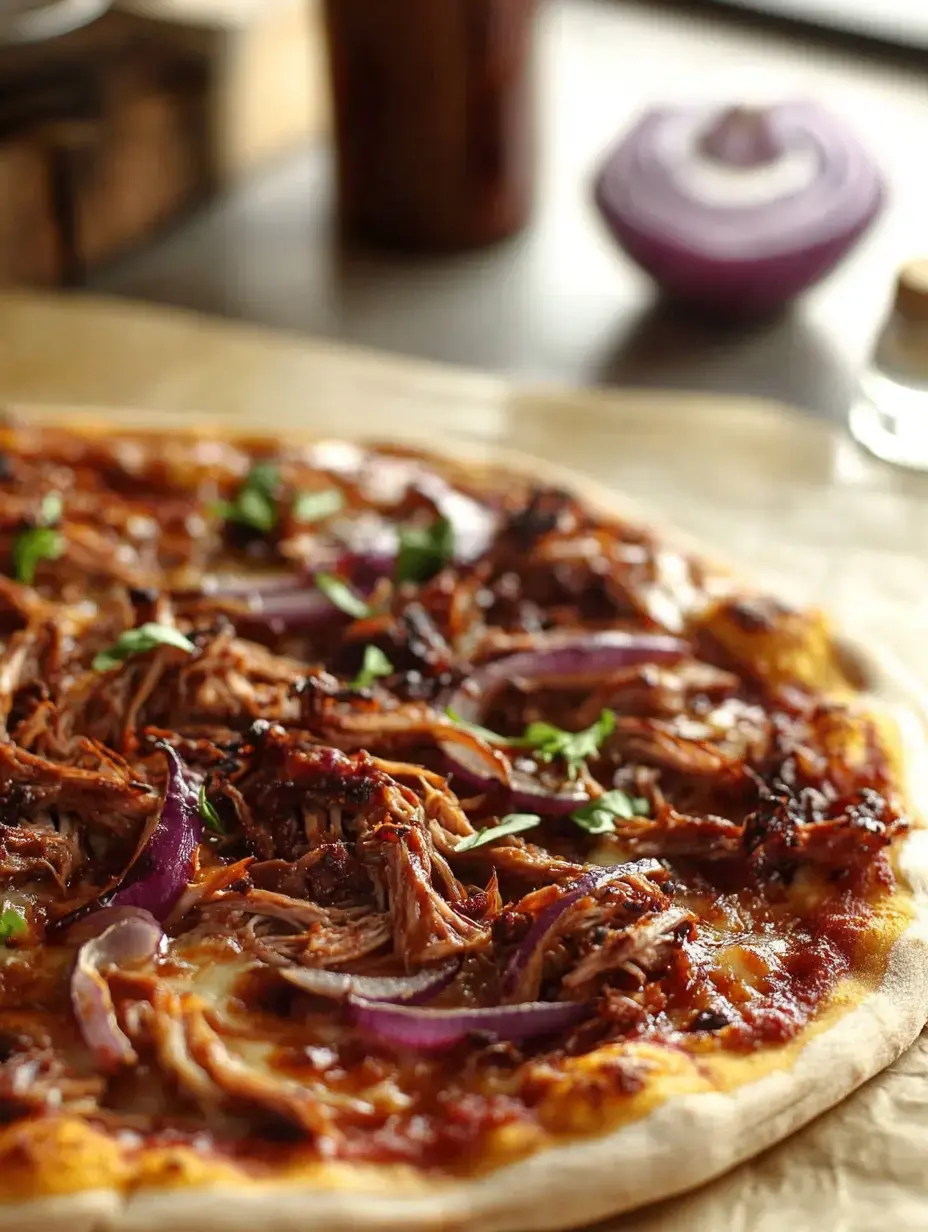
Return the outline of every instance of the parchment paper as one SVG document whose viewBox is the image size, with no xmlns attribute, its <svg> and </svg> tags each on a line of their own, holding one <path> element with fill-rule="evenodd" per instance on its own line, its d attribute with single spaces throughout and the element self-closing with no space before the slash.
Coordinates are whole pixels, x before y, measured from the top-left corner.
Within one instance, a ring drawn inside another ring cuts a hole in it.
<svg viewBox="0 0 928 1232">
<path fill-rule="evenodd" d="M 493 378 L 292 339 L 176 313 L 85 300 L 71 301 L 34 296 L 0 296 L 0 399 L 159 408 L 174 415 L 198 414 L 274 430 L 296 425 L 331 433 L 353 431 L 425 441 L 431 435 L 481 448 L 515 447 L 582 470 L 639 498 L 775 586 L 784 597 L 826 604 L 852 633 L 875 639 L 894 652 L 928 685 L 928 479 L 891 470 L 862 454 L 839 429 L 764 403 L 654 392 L 565 393 L 512 389 Z M 890 1069 L 797 1136 L 692 1195 L 601 1225 L 597 1232 L 688 1232 L 926 1232 L 928 1228 L 928 1039 L 926 1035 Z"/>
</svg>

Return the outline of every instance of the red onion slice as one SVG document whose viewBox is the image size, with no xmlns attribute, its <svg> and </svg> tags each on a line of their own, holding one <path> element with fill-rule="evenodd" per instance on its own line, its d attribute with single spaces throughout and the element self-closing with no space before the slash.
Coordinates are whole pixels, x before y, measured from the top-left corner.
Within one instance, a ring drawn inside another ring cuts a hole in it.
<svg viewBox="0 0 928 1232">
<path fill-rule="evenodd" d="M 188 884 L 193 868 L 193 855 L 202 835 L 202 820 L 198 811 L 196 793 L 188 783 L 179 757 L 169 745 L 162 743 L 158 745 L 168 759 L 168 775 L 161 815 L 148 843 L 131 871 L 133 877 L 132 882 L 118 890 L 107 906 L 115 908 L 134 907 L 150 912 L 158 921 L 166 919 Z"/>
<path fill-rule="evenodd" d="M 571 683 L 588 680 L 592 684 L 617 671 L 639 664 L 677 662 L 688 653 L 687 643 L 666 635 L 606 631 L 551 645 L 543 650 L 521 652 L 492 662 L 478 669 L 452 694 L 445 699 L 446 708 L 467 722 L 478 724 L 495 697 L 506 684 Z M 444 739 L 439 746 L 456 773 L 483 791 L 501 782 L 510 788 L 514 805 L 524 810 L 559 815 L 570 812 L 589 798 L 581 785 L 568 783 L 556 792 L 550 792 L 529 775 L 512 769 L 507 784 L 502 772 L 494 773 L 492 765 L 471 747 Z"/>
<path fill-rule="evenodd" d="M 157 953 L 163 938 L 161 926 L 150 914 L 134 912 L 120 915 L 98 935 L 84 942 L 78 949 L 70 984 L 71 1002 L 82 1037 L 104 1070 L 110 1072 L 135 1063 L 136 1055 L 129 1040 L 119 1026 L 109 988 L 103 973 L 107 968 L 131 966 L 152 958 Z"/>
<path fill-rule="evenodd" d="M 592 1005 L 584 1002 L 535 1002 L 518 1005 L 487 1008 L 431 1009 L 371 1002 L 351 997 L 346 1005 L 351 1024 L 391 1044 L 426 1051 L 442 1050 L 451 1047 L 476 1032 L 487 1033 L 503 1040 L 518 1042 L 537 1036 L 558 1032 L 577 1024 L 592 1013 Z"/>
<path fill-rule="evenodd" d="M 576 903 L 599 888 L 632 873 L 643 874 L 663 872 L 662 866 L 655 860 L 641 860 L 592 870 L 567 886 L 554 902 L 539 914 L 507 964 L 502 976 L 500 988 L 504 1000 L 510 1000 L 517 994 L 519 986 L 531 971 L 532 967 L 541 961 L 545 942 L 564 913 Z"/>
<path fill-rule="evenodd" d="M 452 982 L 460 968 L 460 959 L 454 959 L 437 968 L 426 969 L 412 976 L 384 977 L 355 975 L 316 968 L 298 967 L 281 968 L 279 972 L 283 978 L 298 988 L 311 994 L 336 1000 L 345 1000 L 350 997 L 370 1002 L 387 1002 L 415 1005 L 432 999 Z"/>
</svg>

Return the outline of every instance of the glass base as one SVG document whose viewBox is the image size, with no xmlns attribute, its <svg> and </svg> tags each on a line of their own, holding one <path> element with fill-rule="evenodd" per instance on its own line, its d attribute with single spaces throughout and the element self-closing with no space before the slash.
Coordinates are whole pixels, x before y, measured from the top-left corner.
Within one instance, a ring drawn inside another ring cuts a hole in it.
<svg viewBox="0 0 928 1232">
<path fill-rule="evenodd" d="M 853 438 L 873 455 L 891 464 L 911 470 L 928 472 L 928 392 L 905 390 L 903 398 L 895 399 L 901 404 L 890 410 L 886 404 L 887 400 L 882 398 L 879 404 L 862 393 L 849 411 L 848 425 Z"/>
</svg>

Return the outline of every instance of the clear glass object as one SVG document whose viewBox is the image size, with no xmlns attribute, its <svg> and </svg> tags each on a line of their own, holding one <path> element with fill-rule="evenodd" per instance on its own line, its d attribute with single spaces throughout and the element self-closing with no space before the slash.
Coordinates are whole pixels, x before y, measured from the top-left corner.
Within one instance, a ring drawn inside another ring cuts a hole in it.
<svg viewBox="0 0 928 1232">
<path fill-rule="evenodd" d="M 907 263 L 899 272 L 893 309 L 877 341 L 870 364 L 861 377 L 856 397 L 849 413 L 849 427 L 854 438 L 871 453 L 887 462 L 911 469 L 928 471 L 928 258 Z"/>
<path fill-rule="evenodd" d="M 102 15 L 111 6 L 111 0 L 0 0 L 0 45 L 35 42 L 60 36 L 89 23 Z"/>
</svg>

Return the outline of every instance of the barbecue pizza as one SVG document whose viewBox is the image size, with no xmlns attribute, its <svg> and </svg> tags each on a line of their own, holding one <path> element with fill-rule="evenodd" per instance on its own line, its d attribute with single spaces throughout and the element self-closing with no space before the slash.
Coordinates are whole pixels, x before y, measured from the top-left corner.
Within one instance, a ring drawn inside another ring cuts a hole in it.
<svg viewBox="0 0 928 1232">
<path fill-rule="evenodd" d="M 784 605 L 601 492 L 526 463 L 461 461 L 348 443 L 228 439 L 7 421 L 0 429 L 0 1227 L 22 1230 L 480 1229 L 484 1232 L 566 1228 L 695 1186 L 786 1135 L 879 1070 L 915 1037 L 928 1013 L 918 772 L 925 755 L 910 687 L 834 636 L 823 616 Z"/>
</svg>

